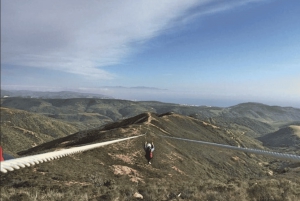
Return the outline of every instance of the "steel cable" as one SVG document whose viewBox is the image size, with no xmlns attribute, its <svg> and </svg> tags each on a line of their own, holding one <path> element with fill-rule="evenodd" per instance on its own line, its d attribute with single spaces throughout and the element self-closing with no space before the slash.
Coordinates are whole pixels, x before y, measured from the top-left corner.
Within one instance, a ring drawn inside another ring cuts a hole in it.
<svg viewBox="0 0 300 201">
<path fill-rule="evenodd" d="M 13 171 L 13 170 L 32 166 L 33 165 L 41 163 L 46 162 L 63 157 L 69 155 L 76 153 L 78 153 L 92 149 L 111 144 L 123 141 L 128 140 L 139 137 L 144 135 L 145 134 L 126 138 L 120 139 L 104 142 L 88 145 L 84 145 L 84 146 L 67 149 L 40 154 L 29 156 L 14 159 L 3 161 L 2 160 L 0 164 L 1 166 L 1 170 L 0 170 L 2 173 L 6 173 L 9 171 Z"/>
<path fill-rule="evenodd" d="M 19 158 L 3 161 L 1 163 L 1 172 L 4 173 L 18 169 L 32 166 L 33 165 L 41 163 L 46 162 L 73 154 L 83 152 L 92 149 L 111 144 L 139 137 L 146 134 L 142 134 L 142 135 L 131 137 L 120 139 L 104 142 L 78 147 L 57 151 L 51 152 Z M 198 143 L 205 145 L 212 146 L 219 148 L 221 148 L 233 150 L 262 155 L 270 156 L 282 159 L 295 161 L 300 162 L 300 156 L 298 155 L 287 154 L 268 151 L 249 148 L 236 147 L 234 146 L 209 142 L 180 138 L 160 135 L 160 137 L 168 138 L 173 139 L 191 142 Z"/>
<path fill-rule="evenodd" d="M 228 145 L 202 141 L 188 139 L 182 138 L 173 137 L 160 135 L 161 137 L 173 139 L 186 141 L 191 142 L 199 143 L 204 145 L 213 146 L 218 148 L 222 148 L 227 149 L 239 151 L 256 154 L 260 155 L 264 155 L 273 157 L 281 159 L 290 160 L 300 162 L 300 156 L 298 155 L 286 154 L 275 152 L 274 152 L 263 150 L 249 148 L 245 148 Z"/>
</svg>

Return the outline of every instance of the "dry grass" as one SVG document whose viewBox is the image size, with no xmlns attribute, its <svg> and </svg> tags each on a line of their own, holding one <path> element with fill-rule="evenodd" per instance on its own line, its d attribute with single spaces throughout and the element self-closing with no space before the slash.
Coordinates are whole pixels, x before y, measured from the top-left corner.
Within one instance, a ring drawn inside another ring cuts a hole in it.
<svg viewBox="0 0 300 201">
<path fill-rule="evenodd" d="M 80 132 L 76 135 L 63 138 L 41 146 L 39 151 L 47 151 L 51 149 L 63 148 L 68 145 L 79 145 L 113 139 L 148 132 L 147 136 L 116 144 L 103 147 L 50 162 L 37 165 L 33 168 L 24 168 L 1 176 L 1 200 L 94 200 L 134 200 L 133 196 L 136 192 L 143 195 L 143 200 L 206 200 L 257 201 L 270 200 L 275 201 L 279 200 L 293 201 L 300 200 L 300 182 L 295 171 L 298 166 L 285 166 L 294 170 L 282 172 L 280 168 L 281 163 L 274 163 L 263 157 L 236 152 L 212 149 L 195 144 L 158 137 L 162 135 L 168 135 L 225 144 L 236 144 L 237 140 L 240 145 L 253 148 L 261 147 L 260 143 L 245 136 L 218 129 L 193 118 L 170 114 L 161 117 L 151 113 L 147 113 L 122 121 L 113 123 L 99 129 L 92 129 Z M 144 155 L 143 145 L 145 140 L 154 142 L 156 147 L 152 165 L 148 165 Z M 274 171 L 274 176 L 267 175 L 270 170 Z"/>
<path fill-rule="evenodd" d="M 19 188 L 3 187 L 1 190 L 1 201 L 12 200 L 37 200 L 41 201 L 68 200 L 80 200 L 84 201 L 93 200 L 118 200 L 123 201 L 136 199 L 132 196 L 137 192 L 144 196 L 144 200 L 186 200 L 229 201 L 286 201 L 298 201 L 300 198 L 300 184 L 284 179 L 280 180 L 274 179 L 264 179 L 260 180 L 253 180 L 249 181 L 233 180 L 226 183 L 220 182 L 214 180 L 187 182 L 171 182 L 163 183 L 158 180 L 148 182 L 138 185 L 119 185 L 115 180 L 103 181 L 100 186 L 94 185 L 87 187 L 74 186 L 63 189 L 53 189 L 49 188 L 45 189 L 24 187 Z"/>
</svg>

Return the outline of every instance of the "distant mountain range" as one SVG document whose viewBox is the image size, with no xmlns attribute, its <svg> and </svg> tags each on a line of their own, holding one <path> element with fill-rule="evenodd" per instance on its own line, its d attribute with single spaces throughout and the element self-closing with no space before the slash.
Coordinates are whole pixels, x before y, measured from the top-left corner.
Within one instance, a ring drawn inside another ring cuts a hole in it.
<svg viewBox="0 0 300 201">
<path fill-rule="evenodd" d="M 89 93 L 83 93 L 70 91 L 50 92 L 33 91 L 25 90 L 1 90 L 1 98 L 8 97 L 18 97 L 33 98 L 52 99 L 59 99 L 78 98 L 113 98 L 105 95 Z"/>
</svg>

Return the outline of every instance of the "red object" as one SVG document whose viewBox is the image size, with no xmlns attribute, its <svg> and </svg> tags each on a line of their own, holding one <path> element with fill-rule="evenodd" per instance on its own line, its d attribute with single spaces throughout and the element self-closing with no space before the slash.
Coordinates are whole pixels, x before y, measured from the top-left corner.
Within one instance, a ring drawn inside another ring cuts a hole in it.
<svg viewBox="0 0 300 201">
<path fill-rule="evenodd" d="M 4 161 L 2 149 L 1 145 L 0 148 L 0 161 Z"/>
<path fill-rule="evenodd" d="M 149 154 L 149 158 L 152 159 L 153 157 L 153 153 L 151 151 Z"/>
</svg>

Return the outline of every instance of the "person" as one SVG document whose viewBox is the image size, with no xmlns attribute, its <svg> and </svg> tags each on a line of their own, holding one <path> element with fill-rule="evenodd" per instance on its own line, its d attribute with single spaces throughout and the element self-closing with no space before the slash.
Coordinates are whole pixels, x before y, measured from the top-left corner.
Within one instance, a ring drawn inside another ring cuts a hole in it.
<svg viewBox="0 0 300 201">
<path fill-rule="evenodd" d="M 146 153 L 145 156 L 148 161 L 148 164 L 151 164 L 151 162 L 150 162 L 153 157 L 154 145 L 153 141 L 152 143 L 149 143 L 145 142 L 144 149 Z"/>
</svg>

